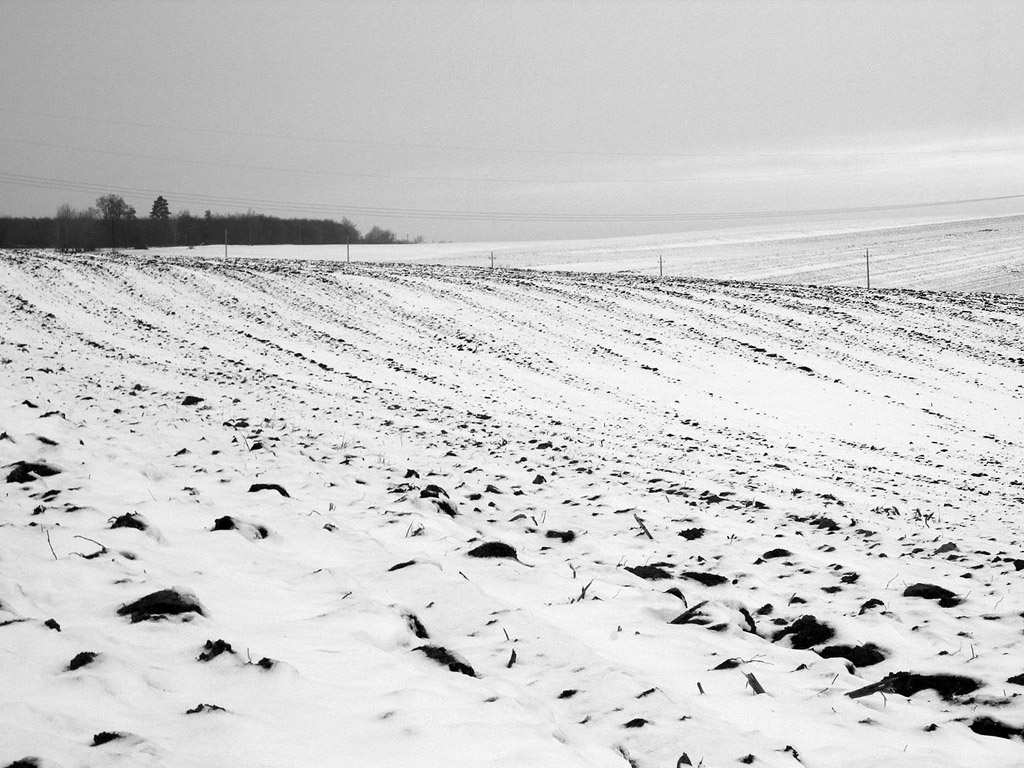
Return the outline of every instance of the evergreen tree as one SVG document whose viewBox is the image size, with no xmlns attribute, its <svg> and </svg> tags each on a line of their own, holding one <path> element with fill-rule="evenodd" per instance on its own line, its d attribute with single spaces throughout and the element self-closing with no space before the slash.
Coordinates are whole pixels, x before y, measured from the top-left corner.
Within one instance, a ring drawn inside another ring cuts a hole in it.
<svg viewBox="0 0 1024 768">
<path fill-rule="evenodd" d="M 167 200 L 162 196 L 158 196 L 153 202 L 150 214 L 151 219 L 163 220 L 165 221 L 170 218 L 170 212 Z"/>
</svg>

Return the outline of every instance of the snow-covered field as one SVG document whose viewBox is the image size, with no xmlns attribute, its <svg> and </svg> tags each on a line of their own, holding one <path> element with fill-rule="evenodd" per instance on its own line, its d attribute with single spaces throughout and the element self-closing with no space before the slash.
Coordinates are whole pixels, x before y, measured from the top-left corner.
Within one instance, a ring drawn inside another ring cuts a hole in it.
<svg viewBox="0 0 1024 768">
<path fill-rule="evenodd" d="M 872 287 L 923 290 L 987 291 L 1024 293 L 1024 215 L 997 218 L 930 222 L 913 224 L 877 222 L 842 226 L 834 224 L 737 228 L 670 235 L 594 240 L 502 243 L 429 243 L 410 245 L 355 245 L 347 253 L 352 261 L 376 263 L 394 262 L 489 267 L 492 253 L 496 267 L 605 272 L 629 272 L 634 274 L 828 285 L 864 286 L 866 282 L 866 251 L 870 254 Z M 346 246 L 231 246 L 228 257 L 346 260 Z M 224 256 L 223 244 L 188 249 L 180 248 L 159 249 L 153 254 Z"/>
<path fill-rule="evenodd" d="M 324 261 L 167 254 L 65 256 L 31 253 L 0 254 L 0 488 L 0 766 L 548 766 L 672 768 L 677 765 L 1016 767 L 1023 763 L 1024 531 L 1024 317 L 1019 254 L 965 268 L 988 240 L 965 231 L 950 239 L 946 288 L 1009 275 L 1000 295 L 664 279 L 596 268 L 590 273 Z M 756 262 L 744 276 L 799 281 L 798 243 L 775 264 Z M 575 253 L 529 266 L 610 262 Z M 177 604 L 130 605 L 163 589 Z M 838 265 L 821 282 L 855 283 Z M 904 274 L 895 255 L 876 279 Z M 683 273 L 690 251 L 667 254 Z M 917 260 L 922 285 L 937 285 Z"/>
</svg>

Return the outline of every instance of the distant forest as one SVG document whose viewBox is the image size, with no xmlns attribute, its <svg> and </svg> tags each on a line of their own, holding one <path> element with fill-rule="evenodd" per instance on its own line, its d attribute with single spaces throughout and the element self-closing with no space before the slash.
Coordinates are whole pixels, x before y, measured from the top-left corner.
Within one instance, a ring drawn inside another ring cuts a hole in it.
<svg viewBox="0 0 1024 768">
<path fill-rule="evenodd" d="M 217 214 L 207 210 L 199 217 L 185 210 L 172 214 L 167 201 L 161 196 L 154 200 L 148 215 L 138 216 L 134 207 L 117 195 L 104 195 L 97 199 L 95 207 L 82 210 L 61 204 L 54 217 L 16 217 L 0 216 L 0 248 L 50 248 L 67 251 L 91 251 L 106 248 L 139 248 L 222 244 L 249 245 L 305 244 L 309 245 L 357 243 L 376 244 L 422 242 L 421 236 L 412 241 L 399 239 L 392 231 L 375 226 L 364 234 L 346 217 L 340 222 L 329 219 L 285 219 L 249 211 L 236 214 Z"/>
</svg>

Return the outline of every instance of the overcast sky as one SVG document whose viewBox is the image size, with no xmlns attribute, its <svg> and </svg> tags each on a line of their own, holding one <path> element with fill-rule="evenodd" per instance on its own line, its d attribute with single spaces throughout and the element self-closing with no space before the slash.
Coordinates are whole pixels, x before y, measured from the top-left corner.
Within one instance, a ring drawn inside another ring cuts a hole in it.
<svg viewBox="0 0 1024 768">
<path fill-rule="evenodd" d="M 973 0 L 630 2 L 486 2 L 124 1 L 0 0 L 0 214 L 51 215 L 61 202 L 87 208 L 101 192 L 119 192 L 144 215 L 158 193 L 168 198 L 172 211 L 257 212 L 353 220 L 364 232 L 374 224 L 432 240 L 530 239 L 663 233 L 756 220 L 751 214 L 887 206 L 1024 195 L 1024 2 Z M 882 212 L 896 217 L 1020 212 L 1024 197 L 1000 201 Z"/>
</svg>

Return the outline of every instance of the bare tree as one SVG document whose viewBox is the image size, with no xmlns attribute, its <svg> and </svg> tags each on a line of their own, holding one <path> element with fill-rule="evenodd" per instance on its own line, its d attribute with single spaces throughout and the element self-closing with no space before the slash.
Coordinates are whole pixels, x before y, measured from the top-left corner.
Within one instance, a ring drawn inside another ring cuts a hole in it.
<svg viewBox="0 0 1024 768">
<path fill-rule="evenodd" d="M 96 199 L 96 206 L 102 218 L 110 222 L 111 236 L 111 249 L 116 248 L 116 225 L 118 221 L 134 217 L 135 213 L 134 208 L 127 203 L 121 196 L 114 194 L 107 194 Z"/>
</svg>

